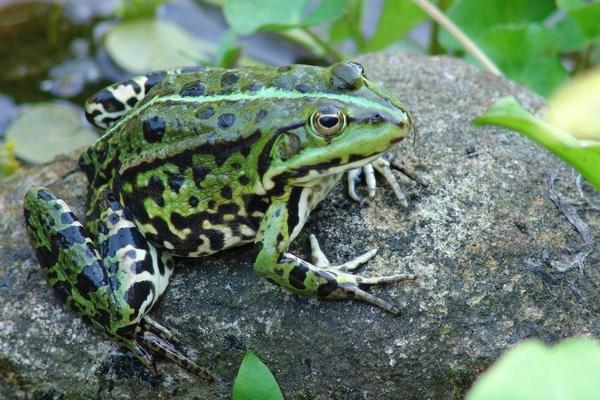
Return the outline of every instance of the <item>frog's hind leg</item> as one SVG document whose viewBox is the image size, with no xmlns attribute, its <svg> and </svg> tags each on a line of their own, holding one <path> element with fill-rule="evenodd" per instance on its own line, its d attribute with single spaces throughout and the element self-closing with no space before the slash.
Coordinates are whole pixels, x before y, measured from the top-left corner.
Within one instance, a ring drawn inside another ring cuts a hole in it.
<svg viewBox="0 0 600 400">
<path fill-rule="evenodd" d="M 129 349 L 150 371 L 155 371 L 154 358 L 158 342 L 170 351 L 159 352 L 194 373 L 200 368 L 176 350 L 171 342 L 172 335 L 164 328 L 153 322 L 141 323 L 145 315 L 164 291 L 171 273 L 170 258 L 161 254 L 145 240 L 128 215 L 115 198 L 107 192 L 91 196 L 91 211 L 88 215 L 88 232 L 64 202 L 42 187 L 34 187 L 26 194 L 24 206 L 25 221 L 32 245 L 47 280 L 61 299 L 96 329 L 117 343 Z M 161 340 L 152 340 L 155 336 Z"/>
</svg>

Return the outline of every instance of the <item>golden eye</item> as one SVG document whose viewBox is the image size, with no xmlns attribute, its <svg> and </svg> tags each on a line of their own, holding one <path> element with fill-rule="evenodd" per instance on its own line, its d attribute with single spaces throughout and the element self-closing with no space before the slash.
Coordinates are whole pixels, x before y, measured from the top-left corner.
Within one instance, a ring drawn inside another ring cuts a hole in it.
<svg viewBox="0 0 600 400">
<path fill-rule="evenodd" d="M 342 132 L 346 126 L 346 116 L 338 109 L 334 107 L 325 107 L 315 112 L 311 117 L 311 126 L 315 132 L 324 137 L 332 137 Z"/>
</svg>

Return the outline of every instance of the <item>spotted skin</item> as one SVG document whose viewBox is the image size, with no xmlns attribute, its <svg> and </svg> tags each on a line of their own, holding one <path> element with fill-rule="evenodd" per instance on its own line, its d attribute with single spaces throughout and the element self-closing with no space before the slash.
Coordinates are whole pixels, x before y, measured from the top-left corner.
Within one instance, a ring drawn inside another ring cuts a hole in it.
<svg viewBox="0 0 600 400">
<path fill-rule="evenodd" d="M 229 70 L 202 67 L 159 72 L 117 83 L 99 92 L 86 103 L 86 116 L 93 125 L 106 130 L 99 140 L 82 154 L 79 164 L 89 182 L 85 228 L 62 200 L 40 187 L 31 188 L 24 201 L 25 219 L 31 242 L 46 278 L 59 297 L 96 329 L 131 351 L 153 371 L 155 355 L 163 356 L 209 380 L 211 375 L 180 352 L 171 332 L 146 316 L 166 289 L 172 270 L 172 256 L 193 257 L 205 256 L 246 243 L 255 242 L 260 248 L 253 267 L 259 275 L 293 292 L 327 299 L 360 299 L 397 314 L 398 308 L 366 292 L 367 287 L 415 278 L 412 274 L 370 278 L 355 275 L 353 266 L 375 255 L 371 252 L 339 266 L 331 266 L 312 239 L 314 259 L 311 263 L 286 252 L 291 241 L 299 234 L 312 210 L 324 199 L 346 170 L 365 168 L 408 135 L 412 123 L 401 102 L 367 80 L 360 64 L 340 63 L 327 68 L 307 66 L 252 67 Z M 397 192 L 389 162 L 376 164 Z"/>
</svg>

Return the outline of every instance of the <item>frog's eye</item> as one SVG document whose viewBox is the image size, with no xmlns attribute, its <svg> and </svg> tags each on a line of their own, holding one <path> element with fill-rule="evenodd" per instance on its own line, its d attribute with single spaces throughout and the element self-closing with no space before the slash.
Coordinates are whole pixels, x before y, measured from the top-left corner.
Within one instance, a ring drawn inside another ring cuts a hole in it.
<svg viewBox="0 0 600 400">
<path fill-rule="evenodd" d="M 334 107 L 325 107 L 313 113 L 311 117 L 311 125 L 314 131 L 321 136 L 326 137 L 331 137 L 337 135 L 345 129 L 346 125 L 346 116 L 338 109 Z"/>
</svg>

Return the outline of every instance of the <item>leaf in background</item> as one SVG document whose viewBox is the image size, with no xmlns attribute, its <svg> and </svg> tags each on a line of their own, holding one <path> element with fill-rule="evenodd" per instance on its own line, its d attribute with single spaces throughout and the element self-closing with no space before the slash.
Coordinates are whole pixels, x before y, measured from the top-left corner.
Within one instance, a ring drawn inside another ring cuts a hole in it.
<svg viewBox="0 0 600 400">
<path fill-rule="evenodd" d="M 336 0 L 322 0 L 313 12 L 307 16 L 307 8 L 310 4 L 310 0 L 295 0 L 291 1 L 271 0 L 224 0 L 223 11 L 226 19 L 232 30 L 241 35 L 248 35 L 260 30 L 285 30 L 297 27 L 304 27 L 318 23 L 330 22 L 340 17 L 343 13 L 343 8 L 344 1 Z"/>
<path fill-rule="evenodd" d="M 580 140 L 568 133 L 535 117 L 521 107 L 519 103 L 511 96 L 500 100 L 485 113 L 474 120 L 475 125 L 494 125 L 514 130 L 521 133 L 544 147 L 574 167 L 600 192 L 600 146 L 600 142 L 586 141 Z"/>
<path fill-rule="evenodd" d="M 21 159 L 33 163 L 42 163 L 50 161 L 58 155 L 69 153 L 81 147 L 90 145 L 98 139 L 97 134 L 88 127 L 83 125 L 82 117 L 84 112 L 77 107 L 56 103 L 38 103 L 30 107 L 19 115 L 8 129 L 6 139 L 15 143 L 15 155 Z"/>
<path fill-rule="evenodd" d="M 580 28 L 571 18 L 565 15 L 551 27 L 556 33 L 556 34 L 561 52 L 578 51 L 584 49 L 587 45 L 587 40 Z"/>
<path fill-rule="evenodd" d="M 560 49 L 556 33 L 550 28 L 535 24 L 508 25 L 497 26 L 488 30 L 481 38 L 480 43 L 482 50 L 491 58 L 507 77 L 523 84 L 540 94 L 547 96 L 559 85 L 567 79 L 568 74 L 562 63 L 559 55 Z"/>
<path fill-rule="evenodd" d="M 216 60 L 215 65 L 224 68 L 229 68 L 234 66 L 240 58 L 242 50 L 242 47 L 237 44 L 236 39 L 236 35 L 234 31 L 229 30 L 222 36 L 219 42 L 216 55 Z"/>
<path fill-rule="evenodd" d="M 347 0 L 345 10 L 341 18 L 335 21 L 329 28 L 329 41 L 332 43 L 337 43 L 353 37 L 354 35 L 354 31 L 362 26 L 363 4 L 363 0 Z"/>
<path fill-rule="evenodd" d="M 580 28 L 582 32 L 588 39 L 593 40 L 600 37 L 600 2 L 585 2 L 582 0 L 557 0 L 557 3 L 560 9 L 566 12 Z"/>
<path fill-rule="evenodd" d="M 149 18 L 154 16 L 158 7 L 168 0 L 122 0 L 118 14 L 120 18 L 127 19 L 132 19 Z"/>
<path fill-rule="evenodd" d="M 395 41 L 402 38 L 413 28 L 424 20 L 427 16 L 424 11 L 411 0 L 385 0 L 381 11 L 381 15 L 375 32 L 369 41 L 366 50 L 369 51 L 375 51 L 383 48 Z"/>
<path fill-rule="evenodd" d="M 581 338 L 574 338 L 565 340 L 550 348 L 536 340 L 528 340 L 521 343 L 505 354 L 489 369 L 480 376 L 466 397 L 467 400 L 536 400 L 561 399 L 592 400 L 597 399 L 600 392 L 600 344 L 594 340 Z"/>
<path fill-rule="evenodd" d="M 215 49 L 207 47 L 202 47 L 201 43 L 184 30 L 172 22 L 152 19 L 143 19 L 124 22 L 113 26 L 107 33 L 105 37 L 105 46 L 110 56 L 120 67 L 135 73 L 143 73 L 188 65 L 192 64 L 192 57 L 196 56 L 202 51 L 209 51 Z"/>
<path fill-rule="evenodd" d="M 245 354 L 234 382 L 232 392 L 232 400 L 282 400 L 284 399 L 278 384 L 267 366 L 251 351 L 247 351 Z"/>
<path fill-rule="evenodd" d="M 446 15 L 455 23 L 472 39 L 479 44 L 481 36 L 489 29 L 499 25 L 517 23 L 540 22 L 557 10 L 555 0 L 513 0 L 509 1 L 503 0 L 455 0 L 448 10 Z M 462 50 L 462 46 L 445 31 L 441 29 L 439 39 L 441 44 L 447 49 Z"/>
<path fill-rule="evenodd" d="M 0 143 L 0 179 L 10 175 L 16 171 L 20 165 L 16 159 L 14 154 L 15 142 L 12 140 L 5 143 L 4 144 Z"/>
<path fill-rule="evenodd" d="M 306 18 L 303 23 L 303 25 L 308 26 L 316 25 L 322 23 L 329 22 L 337 20 L 344 14 L 347 0 L 323 0 Z"/>
</svg>

